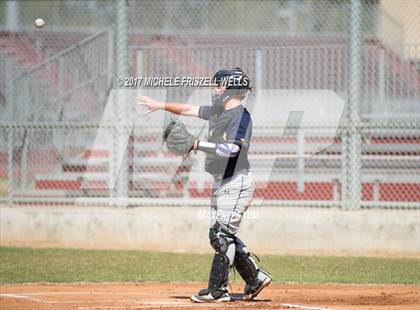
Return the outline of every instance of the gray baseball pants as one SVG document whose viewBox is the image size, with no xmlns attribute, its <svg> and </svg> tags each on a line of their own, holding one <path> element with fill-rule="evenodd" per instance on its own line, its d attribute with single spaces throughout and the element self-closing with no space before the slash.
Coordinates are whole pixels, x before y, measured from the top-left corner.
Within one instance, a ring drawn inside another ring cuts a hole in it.
<svg viewBox="0 0 420 310">
<path fill-rule="evenodd" d="M 234 235 L 237 233 L 244 214 L 247 210 L 252 200 L 255 189 L 255 185 L 252 173 L 248 171 L 244 173 L 240 173 L 235 176 L 231 180 L 214 191 L 211 200 L 211 212 L 212 226 L 217 222 L 222 227 L 230 233 Z"/>
</svg>

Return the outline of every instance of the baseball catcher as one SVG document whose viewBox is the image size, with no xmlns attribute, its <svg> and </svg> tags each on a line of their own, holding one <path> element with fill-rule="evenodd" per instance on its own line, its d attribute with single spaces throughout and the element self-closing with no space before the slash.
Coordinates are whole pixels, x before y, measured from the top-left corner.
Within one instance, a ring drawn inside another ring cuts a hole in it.
<svg viewBox="0 0 420 310">
<path fill-rule="evenodd" d="M 246 246 L 236 235 L 244 214 L 251 202 L 255 190 L 255 186 L 248 159 L 248 151 L 252 135 L 252 120 L 249 112 L 241 103 L 250 89 L 249 79 L 240 68 L 229 68 L 218 71 L 213 78 L 217 85 L 212 88 L 212 104 L 198 107 L 189 104 L 171 103 L 160 102 L 144 96 L 138 97 L 138 103 L 148 108 L 147 114 L 157 110 L 165 110 L 179 115 L 192 116 L 198 117 L 209 122 L 209 128 L 208 141 L 199 141 L 187 131 L 181 122 L 173 121 L 165 128 L 164 137 L 169 151 L 179 155 L 184 155 L 193 150 L 201 151 L 206 153 L 205 170 L 214 176 L 214 181 L 211 201 L 212 221 L 209 233 L 210 244 L 215 251 L 207 287 L 191 297 L 193 302 L 217 302 L 230 301 L 230 297 L 227 287 L 230 267 L 234 266 L 246 284 L 244 290 L 244 300 L 250 300 L 256 298 L 263 288 L 269 285 L 272 279 L 269 274 L 258 267 Z"/>
</svg>

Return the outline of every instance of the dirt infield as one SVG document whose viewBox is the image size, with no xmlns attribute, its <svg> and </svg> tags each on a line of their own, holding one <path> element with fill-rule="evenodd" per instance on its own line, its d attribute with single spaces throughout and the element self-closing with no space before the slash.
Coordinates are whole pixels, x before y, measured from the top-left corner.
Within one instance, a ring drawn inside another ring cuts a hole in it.
<svg viewBox="0 0 420 310">
<path fill-rule="evenodd" d="M 12 309 L 76 309 L 80 310 L 107 309 L 193 309 L 214 308 L 245 309 L 295 309 L 330 310 L 334 309 L 365 310 L 370 309 L 375 310 L 396 309 L 403 310 L 420 309 L 420 286 L 406 285 L 271 285 L 261 293 L 258 301 L 249 302 L 241 301 L 241 294 L 237 293 L 233 294 L 235 300 L 229 303 L 217 304 L 192 304 L 188 297 L 206 285 L 202 283 L 109 283 L 107 284 L 46 284 L 4 285 L 0 286 L 0 306 L 1 310 Z M 242 292 L 242 287 L 235 283 L 232 287 L 234 292 Z"/>
</svg>

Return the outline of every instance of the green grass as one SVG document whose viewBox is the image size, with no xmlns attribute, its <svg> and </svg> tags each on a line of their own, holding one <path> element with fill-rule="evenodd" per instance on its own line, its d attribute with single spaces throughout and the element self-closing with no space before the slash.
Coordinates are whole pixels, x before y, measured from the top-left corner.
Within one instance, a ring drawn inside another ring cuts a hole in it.
<svg viewBox="0 0 420 310">
<path fill-rule="evenodd" d="M 207 281 L 211 260 L 211 255 L 201 254 L 181 254 L 124 250 L 37 249 L 0 247 L 0 283 L 54 282 L 61 283 L 69 282 L 158 281 L 162 282 L 175 281 Z M 390 284 L 420 284 L 420 259 L 398 259 L 355 257 L 284 256 L 261 256 L 261 266 L 267 269 L 273 276 L 275 283 L 367 283 Z M 234 281 L 239 281 L 240 277 L 237 273 Z"/>
</svg>

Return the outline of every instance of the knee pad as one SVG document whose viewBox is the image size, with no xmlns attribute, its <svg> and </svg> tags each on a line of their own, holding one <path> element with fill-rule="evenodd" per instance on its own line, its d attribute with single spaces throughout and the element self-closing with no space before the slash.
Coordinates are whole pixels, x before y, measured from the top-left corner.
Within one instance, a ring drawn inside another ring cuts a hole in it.
<svg viewBox="0 0 420 310">
<path fill-rule="evenodd" d="M 221 230 L 210 228 L 209 233 L 209 235 L 210 243 L 212 247 L 216 252 L 217 253 L 227 256 L 231 265 L 233 264 L 235 255 L 235 236 Z"/>
</svg>

